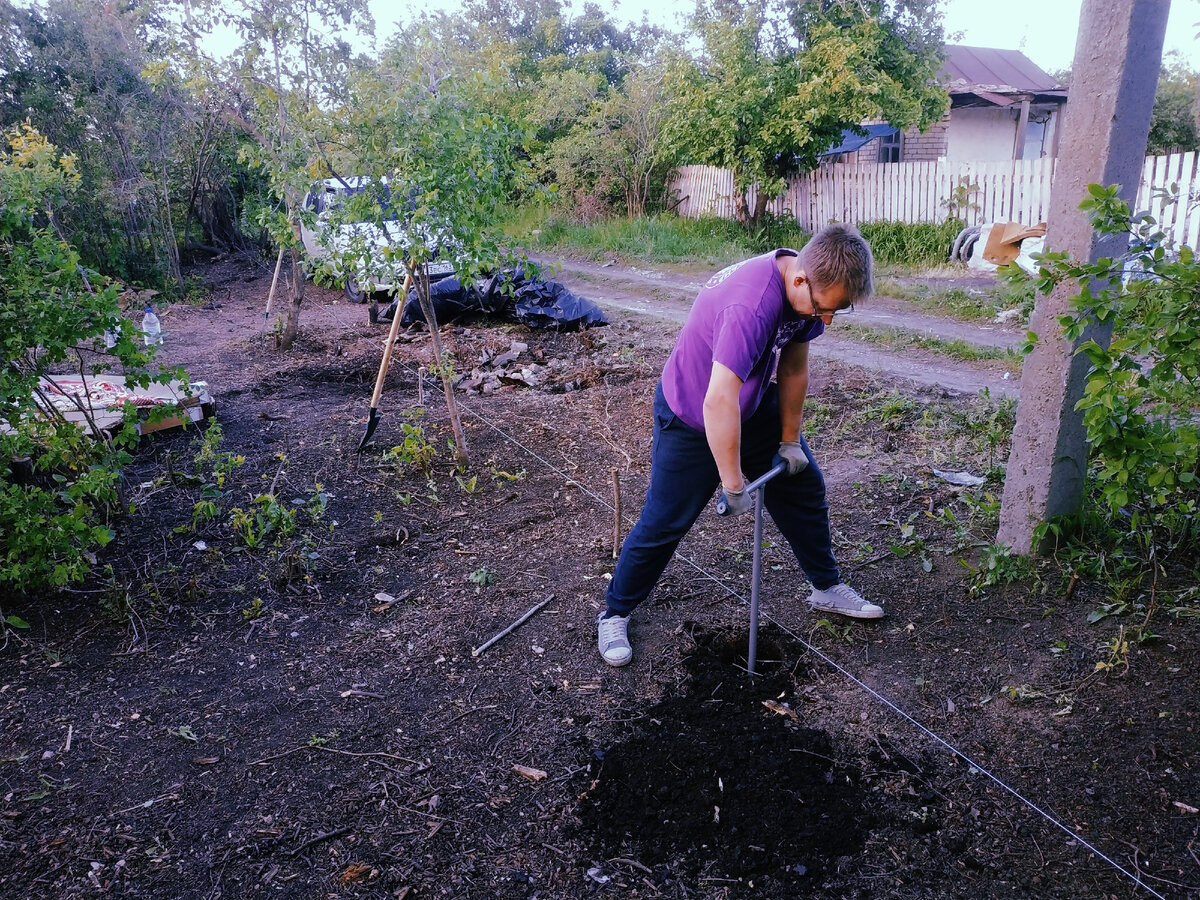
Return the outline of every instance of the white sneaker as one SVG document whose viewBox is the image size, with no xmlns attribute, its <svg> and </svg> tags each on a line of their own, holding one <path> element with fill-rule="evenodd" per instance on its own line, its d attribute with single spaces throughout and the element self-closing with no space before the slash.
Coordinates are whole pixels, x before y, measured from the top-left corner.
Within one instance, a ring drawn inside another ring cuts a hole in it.
<svg viewBox="0 0 1200 900">
<path fill-rule="evenodd" d="M 868 601 L 852 588 L 844 583 L 839 583 L 826 590 L 814 590 L 808 599 L 810 607 L 815 611 L 834 613 L 854 618 L 869 619 L 881 618 L 885 615 L 884 610 L 879 606 Z"/>
<path fill-rule="evenodd" d="M 604 661 L 609 665 L 619 667 L 628 664 L 632 658 L 632 649 L 627 634 L 629 616 L 624 617 L 616 616 L 604 618 L 606 612 L 602 611 L 597 619 L 598 637 L 598 649 Z"/>
</svg>

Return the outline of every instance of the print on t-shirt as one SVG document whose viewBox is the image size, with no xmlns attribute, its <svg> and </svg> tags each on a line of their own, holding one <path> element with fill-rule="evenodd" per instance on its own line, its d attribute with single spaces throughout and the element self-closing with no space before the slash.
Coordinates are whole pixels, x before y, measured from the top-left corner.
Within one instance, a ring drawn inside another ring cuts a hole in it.
<svg viewBox="0 0 1200 900">
<path fill-rule="evenodd" d="M 714 275 L 705 285 L 705 289 L 711 289 L 716 288 L 743 266 L 752 260 L 747 259 L 729 266 Z"/>
</svg>

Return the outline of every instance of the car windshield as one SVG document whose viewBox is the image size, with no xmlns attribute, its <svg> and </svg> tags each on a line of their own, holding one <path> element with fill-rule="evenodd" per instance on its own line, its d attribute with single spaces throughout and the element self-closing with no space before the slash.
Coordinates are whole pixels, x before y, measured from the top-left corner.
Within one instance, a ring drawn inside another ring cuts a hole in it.
<svg viewBox="0 0 1200 900">
<path fill-rule="evenodd" d="M 316 213 L 320 214 L 340 208 L 345 204 L 347 199 L 356 195 L 370 193 L 381 206 L 386 220 L 397 221 L 400 217 L 394 204 L 391 189 L 387 183 L 381 184 L 355 179 L 347 183 L 326 182 L 323 189 L 315 189 L 309 193 L 307 207 Z M 411 198 L 407 205 L 410 209 L 415 208 L 416 187 L 409 192 Z M 360 219 L 359 221 L 368 221 L 371 219 Z"/>
</svg>

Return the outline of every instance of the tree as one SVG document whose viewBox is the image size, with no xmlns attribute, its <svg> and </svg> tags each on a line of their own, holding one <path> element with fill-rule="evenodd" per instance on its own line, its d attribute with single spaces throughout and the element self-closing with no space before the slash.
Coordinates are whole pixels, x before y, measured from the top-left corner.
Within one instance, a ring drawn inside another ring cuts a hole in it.
<svg viewBox="0 0 1200 900">
<path fill-rule="evenodd" d="M 645 215 L 648 202 L 663 193 L 674 154 L 665 139 L 665 128 L 670 114 L 665 79 L 660 66 L 638 65 L 629 72 L 620 87 L 610 89 L 605 96 L 592 100 L 590 111 L 576 122 L 569 135 L 555 142 L 547 155 L 547 163 L 557 174 L 557 183 L 564 193 L 582 195 L 591 194 L 610 202 L 622 202 L 630 219 Z"/>
<path fill-rule="evenodd" d="M 738 217 L 745 223 L 756 223 L 764 213 L 768 202 L 785 188 L 787 175 L 816 167 L 819 154 L 837 142 L 843 130 L 879 117 L 900 128 L 928 126 L 945 114 L 949 96 L 936 80 L 941 62 L 941 14 L 933 0 L 778 0 L 755 0 L 744 5 L 726 0 L 698 0 L 693 23 L 704 49 L 697 61 L 680 58 L 670 72 L 670 94 L 676 98 L 671 131 L 674 141 L 692 162 L 721 166 L 734 171 Z M 754 209 L 747 207 L 746 191 L 757 188 Z"/>
<path fill-rule="evenodd" d="M 226 88 L 224 113 L 253 139 L 244 148 L 244 157 L 266 174 L 271 189 L 283 208 L 266 222 L 274 238 L 289 250 L 292 297 L 279 348 L 289 350 L 297 336 L 305 286 L 300 229 L 303 196 L 321 165 L 320 148 L 331 127 L 330 110 L 346 100 L 346 90 L 355 64 L 345 32 L 374 29 L 365 0 L 183 0 L 184 36 L 191 63 L 207 85 L 220 84 Z M 215 60 L 203 50 L 201 40 L 216 24 L 234 29 L 241 42 L 226 61 Z"/>
<path fill-rule="evenodd" d="M 182 287 L 173 208 L 176 168 L 194 110 L 187 95 L 170 79 L 153 79 L 154 61 L 148 42 L 158 22 L 152 8 L 146 5 L 50 0 L 38 8 L 24 9 L 0 2 L 0 125 L 9 126 L 29 120 L 47 139 L 77 159 L 79 182 L 68 203 L 57 211 L 58 223 L 87 259 L 123 277 L 161 286 Z"/>
<path fill-rule="evenodd" d="M 522 156 L 523 134 L 496 108 L 497 85 L 480 74 L 469 74 L 446 64 L 434 29 L 420 27 L 398 39 L 383 57 L 380 68 L 357 72 L 344 103 L 337 108 L 329 144 L 323 157 L 335 175 L 353 174 L 366 176 L 369 189 L 358 194 L 345 212 L 356 221 L 372 221 L 389 242 L 383 255 L 403 266 L 413 280 L 430 332 L 434 358 L 432 368 L 441 376 L 460 465 L 467 465 L 467 449 L 455 402 L 450 359 L 442 350 L 436 317 L 429 299 L 428 263 L 436 256 L 453 264 L 456 275 L 465 282 L 481 272 L 495 272 L 518 262 L 500 232 L 501 206 L 518 191 L 528 167 Z M 341 265 L 356 265 L 351 257 Z"/>
<path fill-rule="evenodd" d="M 1200 75 L 1186 66 L 1183 62 L 1178 61 L 1162 67 L 1156 92 L 1147 147 L 1147 155 L 1156 155 L 1200 149 L 1200 96 Z"/>
</svg>

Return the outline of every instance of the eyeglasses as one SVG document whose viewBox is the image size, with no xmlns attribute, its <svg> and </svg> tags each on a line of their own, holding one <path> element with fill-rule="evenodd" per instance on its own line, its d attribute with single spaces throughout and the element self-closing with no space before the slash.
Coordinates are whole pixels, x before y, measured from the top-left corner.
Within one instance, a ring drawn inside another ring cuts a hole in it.
<svg viewBox="0 0 1200 900">
<path fill-rule="evenodd" d="M 819 308 L 816 304 L 810 281 L 806 281 L 805 285 L 808 289 L 810 305 L 814 311 L 810 314 L 799 314 L 801 318 L 813 320 L 823 320 L 827 316 L 840 316 L 850 314 L 854 312 L 854 304 L 850 303 L 846 307 L 833 310 L 827 310 Z"/>
</svg>

